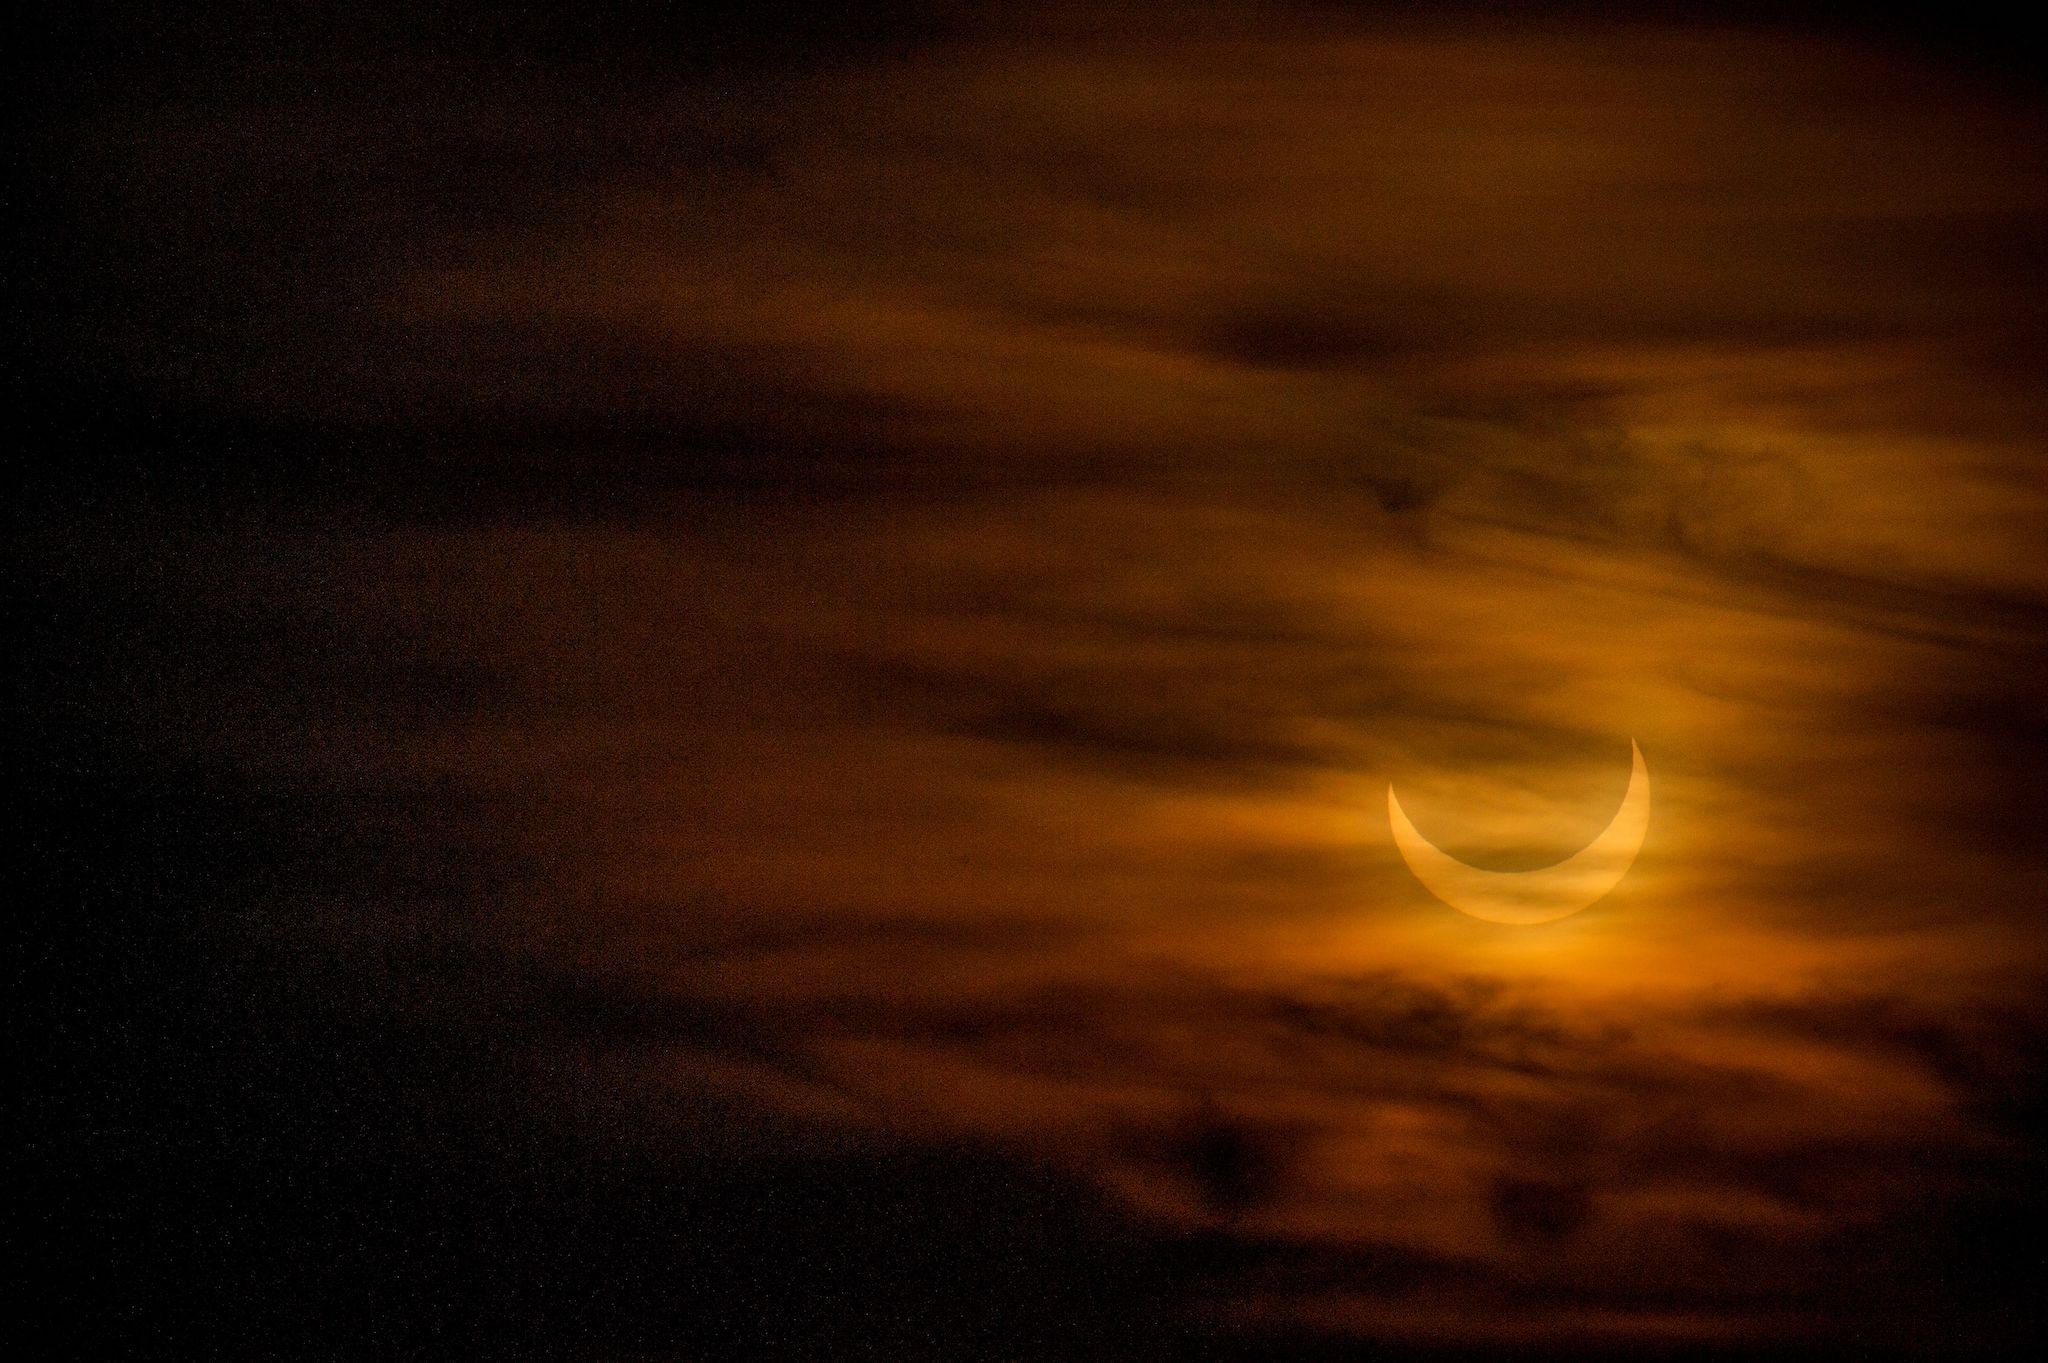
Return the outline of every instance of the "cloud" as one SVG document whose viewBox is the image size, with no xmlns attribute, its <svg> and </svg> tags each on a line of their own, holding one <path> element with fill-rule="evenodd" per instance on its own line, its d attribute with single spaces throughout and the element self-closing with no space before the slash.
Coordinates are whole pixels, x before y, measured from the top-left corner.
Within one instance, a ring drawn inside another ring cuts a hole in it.
<svg viewBox="0 0 2048 1363">
<path fill-rule="evenodd" d="M 136 827 L 135 864 L 208 867 L 162 932 L 194 1040 L 141 1065 L 158 1097 L 187 1062 L 206 1079 L 178 1129 L 240 1131 L 266 1188 L 324 1176 L 354 1129 L 423 1115 L 378 1147 L 440 1191 L 347 1251 L 411 1238 L 445 1287 L 502 1197 L 520 1251 L 492 1309 L 563 1273 L 621 1313 L 620 1346 L 764 1339 L 763 1353 L 1075 1351 L 1060 1312 L 1140 1353 L 1193 1318 L 1449 1347 L 1847 1342 L 1874 1330 L 1993 1356 L 2017 1304 L 2040 1171 L 2041 1067 L 2032 785 L 2042 757 L 2039 311 L 2025 270 L 2043 219 L 2037 106 L 1892 48 L 1727 26 L 1469 25 L 1219 12 L 1172 31 L 1116 21 L 893 26 L 836 62 L 767 25 L 767 58 L 593 81 L 566 70 L 469 85 L 380 46 L 361 86 L 295 80 L 293 60 L 145 101 L 114 92 L 67 131 L 78 272 L 101 281 L 66 325 L 132 406 L 107 441 L 150 478 L 30 499 L 17 579 L 42 622 L 36 750 Z M 1541 934 L 1506 935 L 1428 900 L 1385 840 L 1387 786 L 1451 852 L 1501 867 L 1545 864 L 1592 837 L 1619 800 L 1632 736 L 1648 756 L 1656 802 L 1644 857 L 1612 899 Z M 344 1160 L 363 1196 L 335 1184 L 334 1220 L 392 1201 L 395 1184 Z M 275 1123 L 225 1119 L 246 1064 Z M 694 1306 L 661 1306 L 665 1273 L 712 1283 Z M 289 1053 L 265 1060 L 265 1012 L 288 1019 Z M 206 1023 L 226 1018 L 229 1060 L 204 1062 Z M 975 1290 L 945 1305 L 956 1259 Z"/>
</svg>

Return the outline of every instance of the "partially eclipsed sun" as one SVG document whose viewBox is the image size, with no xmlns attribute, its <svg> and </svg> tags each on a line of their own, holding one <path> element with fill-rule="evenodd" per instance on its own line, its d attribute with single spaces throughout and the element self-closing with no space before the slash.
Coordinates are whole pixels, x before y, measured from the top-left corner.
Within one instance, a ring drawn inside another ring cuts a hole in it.
<svg viewBox="0 0 2048 1363">
<path fill-rule="evenodd" d="M 1557 920 L 1586 908 L 1608 894 L 1622 879 L 1640 851 L 1649 823 L 1650 791 L 1646 765 L 1639 747 L 1631 740 L 1633 763 L 1630 780 L 1619 809 L 1604 831 L 1576 854 L 1552 866 L 1524 872 L 1497 872 L 1473 867 L 1446 854 L 1423 837 L 1404 812 L 1391 784 L 1388 795 L 1389 818 L 1395 843 L 1415 877 L 1438 898 L 1467 915 L 1494 923 L 1529 925 Z"/>
</svg>

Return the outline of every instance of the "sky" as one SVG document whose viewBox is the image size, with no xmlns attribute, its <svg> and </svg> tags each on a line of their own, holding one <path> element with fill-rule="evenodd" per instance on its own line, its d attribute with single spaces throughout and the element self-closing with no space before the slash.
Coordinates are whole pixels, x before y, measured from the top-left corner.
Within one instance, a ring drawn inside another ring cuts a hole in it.
<svg viewBox="0 0 2048 1363">
<path fill-rule="evenodd" d="M 2048 755 L 2048 526 L 2040 243 L 2048 226 L 2048 106 L 1995 24 L 1809 7 L 1219 6 L 1159 14 L 1088 7 L 538 12 L 100 8 L 49 21 L 20 139 L 42 218 L 21 289 L 24 462 L 8 520 L 26 897 L 13 991 L 36 1056 L 21 1125 L 32 1240 L 65 1284 L 40 1310 L 109 1355 L 659 1359 L 2010 1358 L 2040 1335 L 2048 1083 L 2039 774 Z M 1450 854 L 1495 871 L 1554 864 L 1608 825 L 1635 742 L 1654 795 L 1640 858 L 1606 899 L 1539 927 L 1478 922 L 1429 895 L 1392 844 L 1386 791 Z"/>
</svg>

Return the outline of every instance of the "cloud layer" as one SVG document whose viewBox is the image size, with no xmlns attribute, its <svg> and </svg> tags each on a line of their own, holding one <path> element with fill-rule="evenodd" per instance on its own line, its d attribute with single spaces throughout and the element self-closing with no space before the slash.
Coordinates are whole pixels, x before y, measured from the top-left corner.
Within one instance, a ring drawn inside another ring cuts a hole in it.
<svg viewBox="0 0 2048 1363">
<path fill-rule="evenodd" d="M 723 1196 L 850 1185 L 1006 1187 L 1099 1259 L 1133 1263 L 1148 1315 L 1259 1338 L 1365 1337 L 1447 1349 L 1847 1344 L 1995 1355 L 2026 1331 L 2013 1209 L 2040 1210 L 2040 837 L 2028 813 L 2045 746 L 2040 349 L 2041 111 L 2024 93 L 1878 43 L 1724 27 L 1482 26 L 1218 13 L 1184 26 L 965 23 L 811 59 L 590 82 L 569 69 L 507 85 L 386 54 L 337 91 L 252 66 L 207 91 L 102 102 L 64 127 L 88 296 L 66 341 L 142 397 L 154 489 L 48 508 L 19 554 L 47 616 L 93 622 L 63 642 L 42 729 L 151 784 L 202 771 L 261 832 L 267 868 L 195 916 L 194 941 L 274 968 L 353 1026 L 454 1039 L 455 1070 L 647 1154 L 657 1182 L 701 1161 Z M 1414 885 L 1387 841 L 1386 784 L 1450 852 L 1502 869 L 1556 861 L 1605 824 L 1637 739 L 1657 798 L 1643 860 L 1606 903 L 1523 935 L 1457 917 Z"/>
</svg>

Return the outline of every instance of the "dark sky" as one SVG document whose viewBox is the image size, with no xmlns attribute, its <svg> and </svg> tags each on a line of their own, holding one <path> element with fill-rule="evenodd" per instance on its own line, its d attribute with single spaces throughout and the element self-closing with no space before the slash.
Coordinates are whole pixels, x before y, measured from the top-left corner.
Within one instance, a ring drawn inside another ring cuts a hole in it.
<svg viewBox="0 0 2048 1363">
<path fill-rule="evenodd" d="M 7 537 L 23 900 L 11 992 L 33 1063 L 21 1113 L 26 1241 L 56 1282 L 29 1310 L 76 1357 L 758 1359 L 2013 1358 L 2039 1340 L 2044 1244 L 2048 547 L 2042 286 L 2048 111 L 2013 29 L 1963 13 L 1735 6 L 872 7 L 843 11 L 605 8 L 85 7 L 39 24 L 15 142 L 35 220 L 15 272 L 19 459 Z M 1655 790 L 1648 840 L 1618 890 L 1557 924 L 1509 928 L 1460 915 L 1415 883 L 1388 834 L 1387 786 L 1446 851 L 1497 871 L 1552 864 L 1597 834 L 1620 800 L 1635 739 Z"/>
</svg>

